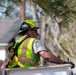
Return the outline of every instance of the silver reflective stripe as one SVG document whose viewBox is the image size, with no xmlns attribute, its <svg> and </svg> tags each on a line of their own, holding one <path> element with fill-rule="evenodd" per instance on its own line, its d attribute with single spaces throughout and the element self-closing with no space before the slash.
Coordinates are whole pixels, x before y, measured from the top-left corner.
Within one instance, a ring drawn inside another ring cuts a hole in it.
<svg viewBox="0 0 76 75">
<path fill-rule="evenodd" d="M 33 65 L 36 65 L 34 61 L 27 58 L 21 58 L 23 57 L 19 58 L 18 58 L 20 62 L 24 63 L 27 62 Z M 24 43 L 22 51 L 22 55 L 20 56 L 25 56 L 26 52 L 26 47 L 28 42 L 30 38 L 29 38 L 25 40 Z"/>
<path fill-rule="evenodd" d="M 19 58 L 19 61 L 23 63 L 27 62 L 33 65 L 36 65 L 34 61 L 27 58 Z"/>
<path fill-rule="evenodd" d="M 24 45 L 22 51 L 22 56 L 25 56 L 26 52 L 26 46 L 29 39 L 30 38 L 26 39 L 24 42 Z"/>
</svg>

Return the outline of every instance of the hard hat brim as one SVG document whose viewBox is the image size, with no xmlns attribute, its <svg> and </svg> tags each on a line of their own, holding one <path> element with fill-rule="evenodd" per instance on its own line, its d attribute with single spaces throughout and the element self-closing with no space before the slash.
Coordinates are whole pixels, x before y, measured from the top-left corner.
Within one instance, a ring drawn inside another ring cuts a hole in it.
<svg viewBox="0 0 76 75">
<path fill-rule="evenodd" d="M 30 30 L 35 29 L 39 29 L 39 27 L 34 27 L 36 28 L 31 28 L 27 29 L 27 30 L 32 29 Z M 21 30 L 17 33 L 19 34 L 23 33 L 25 30 L 24 31 L 22 30 Z"/>
<path fill-rule="evenodd" d="M 39 29 L 39 27 L 33 27 L 35 28 L 30 28 L 33 29 Z"/>
<path fill-rule="evenodd" d="M 20 34 L 24 31 L 22 30 L 21 30 L 17 33 Z"/>
</svg>

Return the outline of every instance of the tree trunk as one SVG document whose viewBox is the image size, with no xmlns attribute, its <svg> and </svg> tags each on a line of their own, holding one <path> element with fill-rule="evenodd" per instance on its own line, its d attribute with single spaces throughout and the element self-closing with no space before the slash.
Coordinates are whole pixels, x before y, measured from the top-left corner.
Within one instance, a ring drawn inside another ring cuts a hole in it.
<svg viewBox="0 0 76 75">
<path fill-rule="evenodd" d="M 22 21 L 24 21 L 26 17 L 25 16 L 25 1 L 27 0 L 21 0 L 21 15 Z"/>
</svg>

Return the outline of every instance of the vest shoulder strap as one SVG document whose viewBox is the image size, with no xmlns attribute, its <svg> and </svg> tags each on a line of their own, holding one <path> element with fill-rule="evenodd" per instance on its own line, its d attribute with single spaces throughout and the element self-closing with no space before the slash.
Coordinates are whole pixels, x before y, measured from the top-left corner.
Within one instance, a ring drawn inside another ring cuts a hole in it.
<svg viewBox="0 0 76 75">
<path fill-rule="evenodd" d="M 30 37 L 28 36 L 27 36 L 20 41 L 21 42 L 16 42 L 11 48 L 9 51 L 11 53 L 13 50 L 13 53 L 10 58 L 12 59 L 16 54 L 17 57 L 17 52 L 18 48 L 23 41 L 28 38 Z"/>
<path fill-rule="evenodd" d="M 15 54 L 17 57 L 17 50 L 18 48 L 22 43 L 25 39 L 29 38 L 29 36 L 26 36 L 25 38 L 20 41 L 22 42 L 17 42 L 14 49 Z"/>
</svg>

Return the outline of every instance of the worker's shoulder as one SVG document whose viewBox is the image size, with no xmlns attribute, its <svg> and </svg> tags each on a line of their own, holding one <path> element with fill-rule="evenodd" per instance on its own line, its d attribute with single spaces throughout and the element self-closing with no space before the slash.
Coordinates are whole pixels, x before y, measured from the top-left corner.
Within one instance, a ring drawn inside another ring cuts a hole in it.
<svg viewBox="0 0 76 75">
<path fill-rule="evenodd" d="M 36 38 L 34 42 L 37 43 L 41 43 L 41 40 L 37 39 Z"/>
<path fill-rule="evenodd" d="M 44 45 L 42 41 L 38 39 L 37 38 L 34 42 L 34 44 L 41 46 L 43 46 Z"/>
</svg>

